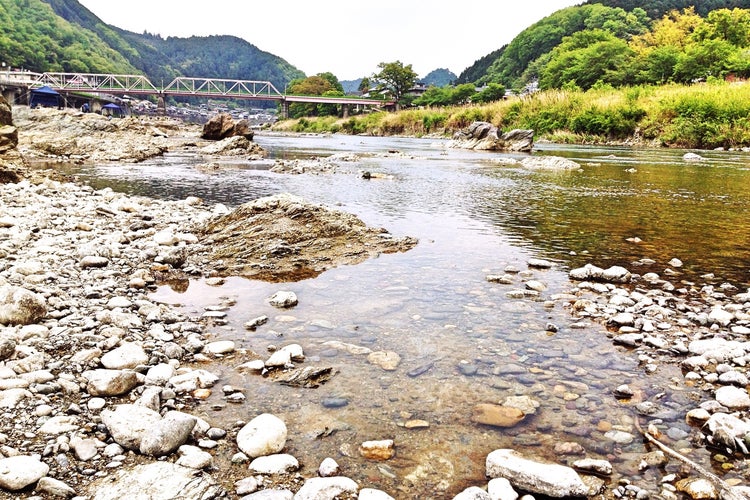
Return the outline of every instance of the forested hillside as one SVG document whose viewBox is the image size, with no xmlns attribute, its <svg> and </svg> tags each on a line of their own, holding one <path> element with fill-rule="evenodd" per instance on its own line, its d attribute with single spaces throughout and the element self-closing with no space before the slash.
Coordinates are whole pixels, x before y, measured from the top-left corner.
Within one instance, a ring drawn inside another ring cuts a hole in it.
<svg viewBox="0 0 750 500">
<path fill-rule="evenodd" d="M 75 0 L 0 0 L 0 55 L 8 66 L 36 71 L 89 72 L 93 73 L 146 74 L 153 82 L 168 81 L 179 75 L 187 76 L 259 80 L 269 80 L 279 89 L 289 81 L 306 75 L 279 57 L 263 51 L 239 37 L 223 36 L 181 38 L 132 33 L 106 24 Z"/>
<path fill-rule="evenodd" d="M 114 49 L 89 29 L 84 29 L 57 16 L 50 5 L 40 0 L 0 0 L 0 57 L 8 66 L 36 71 L 54 71 L 131 73 L 136 71 L 125 55 Z"/>
<path fill-rule="evenodd" d="M 711 77 L 723 78 L 730 73 L 743 77 L 747 71 L 747 39 L 740 34 L 747 33 L 749 0 L 713 0 L 700 3 L 700 10 L 683 9 L 690 2 L 681 0 L 647 2 L 632 0 L 602 0 L 560 10 L 529 27 L 508 44 L 497 51 L 489 65 L 487 55 L 462 73 L 457 82 L 500 83 L 509 88 L 520 88 L 532 81 L 538 81 L 542 88 L 559 88 L 567 84 L 586 89 L 597 83 L 616 85 L 655 84 L 669 82 L 684 82 Z"/>
</svg>

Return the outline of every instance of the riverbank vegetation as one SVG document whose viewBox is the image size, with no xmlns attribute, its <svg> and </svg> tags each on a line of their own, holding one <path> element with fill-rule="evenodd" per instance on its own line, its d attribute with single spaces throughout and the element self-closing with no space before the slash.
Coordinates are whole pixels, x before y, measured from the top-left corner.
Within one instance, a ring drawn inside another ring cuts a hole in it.
<svg viewBox="0 0 750 500">
<path fill-rule="evenodd" d="M 303 118 L 282 121 L 275 126 L 276 130 L 312 133 L 340 133 L 373 135 L 448 136 L 476 121 L 488 121 L 506 130 L 515 128 L 534 129 L 537 138 L 566 143 L 619 143 L 646 144 L 690 148 L 732 148 L 750 146 L 750 83 L 733 83 L 712 79 L 707 82 L 689 85 L 644 86 L 616 88 L 606 85 L 597 85 L 588 90 L 574 89 L 547 90 L 523 97 L 513 97 L 492 103 L 404 110 L 396 113 L 381 112 L 342 118 L 331 117 Z"/>
</svg>

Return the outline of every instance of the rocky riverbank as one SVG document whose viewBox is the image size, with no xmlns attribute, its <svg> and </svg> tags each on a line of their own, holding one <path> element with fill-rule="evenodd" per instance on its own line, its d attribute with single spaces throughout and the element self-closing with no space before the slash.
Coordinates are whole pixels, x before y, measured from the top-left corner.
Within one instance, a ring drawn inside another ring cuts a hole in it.
<svg viewBox="0 0 750 500">
<path fill-rule="evenodd" d="M 252 388 L 232 386 L 206 367 L 231 358 L 229 369 L 263 373 L 282 383 L 301 386 L 324 383 L 336 368 L 306 363 L 305 346 L 283 342 L 269 353 L 252 352 L 216 337 L 226 308 L 218 304 L 193 317 L 151 298 L 157 281 L 204 277 L 209 285 L 219 286 L 227 275 L 259 272 L 267 279 L 283 281 L 296 274 L 350 261 L 310 257 L 309 243 L 335 247 L 340 236 L 357 259 L 388 251 L 405 251 L 416 242 L 366 227 L 348 215 L 314 206 L 290 196 L 258 200 L 233 211 L 220 205 L 206 206 L 197 197 L 172 202 L 136 197 L 48 179 L 28 171 L 5 153 L 2 158 L 28 179 L 0 184 L 0 400 L 4 425 L 0 429 L 0 492 L 12 498 L 220 498 L 373 499 L 399 497 L 399 491 L 382 491 L 366 480 L 352 481 L 355 471 L 342 469 L 331 455 L 306 464 L 286 453 L 289 430 L 280 418 L 248 405 L 248 417 L 223 428 L 199 416 L 211 393 L 220 393 L 228 405 L 252 399 Z M 617 399 L 633 406 L 649 436 L 657 436 L 684 454 L 689 447 L 711 445 L 737 473 L 726 483 L 704 471 L 685 468 L 648 488 L 600 479 L 612 473 L 612 465 L 601 457 L 572 460 L 569 465 L 543 463 L 526 450 L 495 450 L 486 457 L 487 481 L 465 489 L 455 499 L 516 499 L 521 492 L 557 497 L 588 496 L 674 499 L 683 492 L 692 498 L 744 497 L 743 476 L 750 403 L 744 371 L 750 349 L 744 338 L 750 331 L 750 297 L 727 284 L 679 282 L 680 262 L 675 260 L 663 275 L 590 267 L 571 271 L 571 290 L 550 296 L 534 272 L 554 264 L 536 260 L 528 262 L 529 271 L 507 268 L 507 274 L 487 276 L 488 281 L 522 287 L 507 290 L 507 295 L 518 300 L 545 300 L 571 311 L 571 328 L 589 328 L 593 322 L 607 324 L 614 343 L 634 350 L 646 374 L 658 374 L 661 365 L 682 363 L 686 382 L 711 398 L 685 415 L 705 439 L 694 444 L 663 422 L 671 408 L 640 399 L 627 385 L 612 384 Z M 477 407 L 473 421 L 484 426 L 509 427 L 535 411 L 533 397 L 514 397 L 499 405 Z M 400 443 L 374 436 L 351 451 L 363 461 L 387 461 L 397 454 Z M 637 426 L 605 430 L 605 439 L 623 444 L 639 438 Z M 295 306 L 297 298 L 280 287 L 267 301 L 281 311 Z M 643 454 L 643 467 L 662 467 L 671 457 L 653 452 Z M 309 241 L 297 240 L 300 221 L 323 230 Z M 388 353 L 370 353 L 375 360 L 388 370 Z M 559 457 L 567 456 L 571 443 L 560 443 Z M 249 330 L 265 323 L 260 316 L 246 325 Z M 551 336 L 559 326 L 551 324 L 546 327 Z M 224 244 L 231 252 L 216 255 Z"/>
</svg>

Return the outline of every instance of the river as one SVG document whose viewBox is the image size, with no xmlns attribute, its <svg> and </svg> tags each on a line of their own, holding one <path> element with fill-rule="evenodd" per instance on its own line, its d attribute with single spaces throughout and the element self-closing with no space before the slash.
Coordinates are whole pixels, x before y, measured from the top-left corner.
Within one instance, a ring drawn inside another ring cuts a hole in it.
<svg viewBox="0 0 750 500">
<path fill-rule="evenodd" d="M 269 161 L 231 165 L 212 173 L 199 172 L 195 156 L 173 154 L 136 165 L 79 166 L 73 174 L 96 187 L 108 186 L 134 194 L 180 199 L 193 196 L 234 206 L 262 196 L 285 192 L 354 213 L 370 225 L 386 227 L 392 234 L 418 237 L 418 247 L 406 253 L 381 256 L 358 265 L 335 268 L 315 278 L 291 283 L 268 283 L 231 277 L 221 288 L 194 281 L 184 291 L 163 287 L 154 295 L 198 317 L 207 306 L 227 305 L 227 322 L 210 328 L 213 338 L 234 340 L 240 347 L 266 356 L 268 345 L 301 344 L 307 357 L 303 366 L 333 366 L 339 373 L 318 389 L 287 388 L 257 375 L 235 373 L 239 356 L 209 367 L 223 375 L 222 383 L 242 387 L 247 400 L 239 405 L 225 401 L 217 387 L 204 415 L 212 424 L 228 426 L 267 411 L 284 418 L 291 433 L 287 448 L 311 475 L 326 455 L 337 459 L 344 473 L 364 486 L 380 488 L 399 498 L 447 498 L 469 485 L 485 485 L 484 460 L 489 451 L 505 447 L 564 463 L 580 457 L 553 450 L 560 443 L 577 443 L 589 457 L 609 459 L 615 467 L 611 482 L 624 478 L 653 490 L 662 474 L 679 470 L 679 465 L 638 471 L 644 445 L 638 436 L 630 443 L 615 443 L 603 433 L 620 429 L 631 432 L 636 402 L 657 400 L 668 410 L 659 415 L 672 432 L 670 446 L 690 451 L 690 457 L 709 465 L 709 452 L 692 444 L 700 433 L 684 423 L 684 412 L 704 396 L 684 384 L 677 365 L 665 364 L 647 375 L 634 352 L 613 345 L 602 326 L 574 327 L 568 309 L 547 299 L 570 288 L 566 270 L 589 262 L 605 267 L 619 263 L 635 272 L 664 272 L 673 257 L 683 261 L 674 282 L 730 282 L 743 289 L 748 285 L 750 226 L 750 154 L 739 152 L 702 152 L 704 162 L 684 162 L 685 151 L 539 144 L 534 154 L 555 154 L 581 163 L 581 172 L 544 172 L 497 165 L 497 153 L 447 150 L 443 140 L 338 136 L 257 136 L 255 140 L 275 158 L 308 158 L 348 152 L 360 154 L 360 161 L 344 163 L 334 175 L 286 175 L 269 172 Z M 500 429 L 472 423 L 472 408 L 479 403 L 500 403 L 510 396 L 530 396 L 540 407 L 514 428 Z M 552 270 L 531 269 L 528 275 L 550 287 L 541 300 L 508 298 L 507 291 L 524 287 L 518 274 L 514 286 L 489 283 L 485 277 L 513 266 L 524 273 L 532 256 L 556 262 Z M 383 463 L 361 460 L 356 449 L 362 441 L 394 438 L 397 456 Z M 398 354 L 402 360 L 393 372 L 369 363 L 366 355 L 348 353 L 329 340 Z M 267 298 L 277 290 L 294 290 L 301 304 L 283 313 L 267 304 Z M 617 401 L 612 390 L 625 382 L 637 393 L 632 401 Z M 244 322 L 264 314 L 271 320 L 253 332 L 243 329 Z M 388 178 L 364 180 L 360 171 L 383 172 Z M 417 420 L 428 422 L 425 428 L 406 426 Z"/>
</svg>

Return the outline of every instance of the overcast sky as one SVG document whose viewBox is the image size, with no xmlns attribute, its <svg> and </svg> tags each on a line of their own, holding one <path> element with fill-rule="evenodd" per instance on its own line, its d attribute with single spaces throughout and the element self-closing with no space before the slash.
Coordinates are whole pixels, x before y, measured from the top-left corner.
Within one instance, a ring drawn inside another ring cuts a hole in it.
<svg viewBox="0 0 750 500">
<path fill-rule="evenodd" d="M 130 0 L 126 2 L 109 0 L 78 0 L 105 22 L 130 31 L 182 37 L 226 34 L 241 37 L 261 49 L 280 57 L 309 75 L 330 71 L 341 80 L 351 80 L 378 72 L 377 63 L 398 60 L 413 67 L 420 77 L 437 68 L 447 68 L 457 75 L 480 58 L 508 43 L 521 31 L 535 22 L 564 7 L 579 4 L 583 0 L 530 0 L 519 2 L 496 0 L 453 1 L 399 0 L 354 1 L 338 0 Z"/>
</svg>

